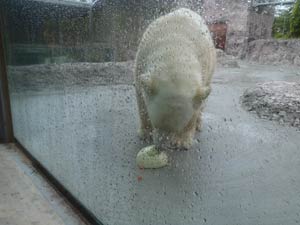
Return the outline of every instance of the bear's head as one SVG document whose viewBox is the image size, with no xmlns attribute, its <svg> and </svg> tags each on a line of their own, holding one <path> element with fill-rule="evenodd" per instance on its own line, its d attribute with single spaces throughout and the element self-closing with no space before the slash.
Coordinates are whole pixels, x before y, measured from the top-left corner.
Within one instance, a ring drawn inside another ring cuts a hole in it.
<svg viewBox="0 0 300 225">
<path fill-rule="evenodd" d="M 209 95 L 210 89 L 202 86 L 201 81 L 201 75 L 197 74 L 189 74 L 181 73 L 180 70 L 175 72 L 172 76 L 166 76 L 156 73 L 151 73 L 142 74 L 140 78 L 145 102 L 147 107 L 147 112 L 152 125 L 155 131 L 159 133 L 159 135 L 154 136 L 154 143 L 158 144 L 159 140 L 155 140 L 163 136 L 166 138 L 172 138 L 170 136 L 183 133 L 192 126 L 195 126 L 196 121 L 199 114 L 200 107 L 202 103 L 207 97 Z M 167 140 L 163 140 L 164 143 Z M 197 70 L 198 74 L 199 70 Z"/>
</svg>

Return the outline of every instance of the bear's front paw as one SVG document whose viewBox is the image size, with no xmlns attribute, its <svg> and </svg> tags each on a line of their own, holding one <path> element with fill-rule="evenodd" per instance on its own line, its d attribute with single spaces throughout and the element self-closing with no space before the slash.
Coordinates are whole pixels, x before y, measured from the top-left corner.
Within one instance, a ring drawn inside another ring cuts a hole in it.
<svg viewBox="0 0 300 225">
<path fill-rule="evenodd" d="M 187 150 L 191 147 L 193 139 L 189 137 L 190 138 L 182 139 L 177 139 L 172 142 L 171 145 L 176 148 L 180 150 Z"/>
<path fill-rule="evenodd" d="M 202 127 L 202 122 L 201 113 L 197 119 L 196 126 L 196 131 L 200 132 Z"/>
<path fill-rule="evenodd" d="M 192 146 L 193 138 L 188 138 L 182 142 L 182 147 L 180 147 L 184 150 L 187 150 Z"/>
<path fill-rule="evenodd" d="M 196 127 L 196 131 L 201 132 L 202 128 L 202 126 L 201 122 L 199 123 L 198 123 Z"/>
</svg>

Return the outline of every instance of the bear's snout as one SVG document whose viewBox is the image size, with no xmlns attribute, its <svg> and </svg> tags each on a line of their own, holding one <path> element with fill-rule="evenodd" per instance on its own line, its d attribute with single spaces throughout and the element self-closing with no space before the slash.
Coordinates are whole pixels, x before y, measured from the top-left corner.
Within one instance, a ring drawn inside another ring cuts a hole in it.
<svg viewBox="0 0 300 225">
<path fill-rule="evenodd" d="M 156 99 L 149 103 L 148 107 L 148 111 L 151 122 L 154 128 L 157 128 L 164 131 L 169 132 L 171 131 L 180 132 L 185 128 L 193 116 L 194 112 L 193 104 L 191 99 L 188 99 L 184 97 L 178 97 L 180 96 L 164 98 L 159 95 Z"/>
</svg>

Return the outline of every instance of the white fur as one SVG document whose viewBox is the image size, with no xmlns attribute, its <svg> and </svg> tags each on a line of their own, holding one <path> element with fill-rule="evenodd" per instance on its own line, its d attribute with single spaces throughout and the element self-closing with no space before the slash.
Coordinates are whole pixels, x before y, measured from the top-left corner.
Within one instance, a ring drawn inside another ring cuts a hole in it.
<svg viewBox="0 0 300 225">
<path fill-rule="evenodd" d="M 208 95 L 210 91 L 210 84 L 216 61 L 215 49 L 207 27 L 201 16 L 191 10 L 182 8 L 160 18 L 151 23 L 145 32 L 140 43 L 136 57 L 135 66 L 135 81 L 141 126 L 140 131 L 142 136 L 154 139 L 154 143 L 160 146 L 174 144 L 180 147 L 190 147 L 195 130 L 197 126 L 197 120 L 200 124 L 201 105 L 203 101 Z"/>
</svg>

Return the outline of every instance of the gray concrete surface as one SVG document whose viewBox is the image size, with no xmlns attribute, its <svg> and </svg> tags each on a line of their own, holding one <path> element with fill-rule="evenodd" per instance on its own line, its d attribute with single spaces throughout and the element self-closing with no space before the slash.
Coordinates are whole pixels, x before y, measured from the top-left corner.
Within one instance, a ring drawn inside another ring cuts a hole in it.
<svg viewBox="0 0 300 225">
<path fill-rule="evenodd" d="M 247 88 L 254 86 L 256 82 L 278 80 L 299 81 L 298 68 L 251 65 L 239 62 L 240 68 L 218 68 L 213 80 L 213 90 L 208 100 L 203 117 L 202 133 L 197 133 L 193 148 L 189 151 L 169 153 L 171 160 L 171 166 L 157 170 L 139 170 L 135 163 L 136 154 L 145 144 L 140 141 L 137 135 L 138 122 L 137 109 L 134 89 L 131 84 L 71 87 L 66 85 L 65 89 L 40 91 L 28 90 L 11 94 L 15 136 L 61 182 L 89 209 L 106 225 L 183 225 L 216 224 L 267 225 L 298 224 L 300 220 L 300 133 L 295 128 L 280 125 L 275 122 L 263 120 L 241 108 L 240 97 Z"/>
<path fill-rule="evenodd" d="M 27 159 L 14 145 L 5 145 L 1 144 L 0 147 L 0 224 L 3 225 L 81 225 L 85 224 L 67 204 L 63 198 L 57 194 L 51 186 L 40 176 Z"/>
</svg>

